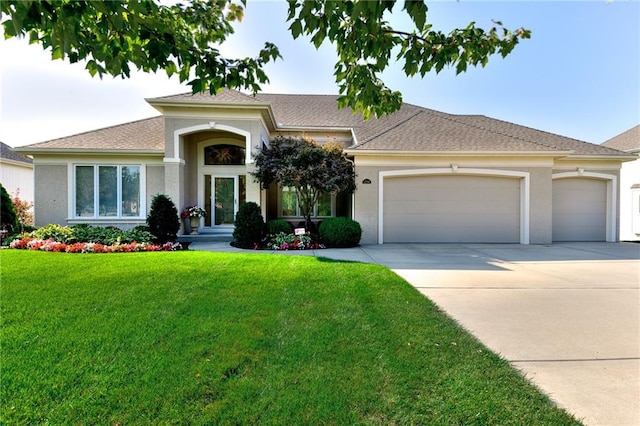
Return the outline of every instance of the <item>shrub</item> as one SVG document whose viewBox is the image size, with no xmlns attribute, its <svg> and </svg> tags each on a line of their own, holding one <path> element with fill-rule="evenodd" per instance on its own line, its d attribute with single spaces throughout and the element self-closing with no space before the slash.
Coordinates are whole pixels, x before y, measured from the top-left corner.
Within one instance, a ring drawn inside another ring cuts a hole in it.
<svg viewBox="0 0 640 426">
<path fill-rule="evenodd" d="M 49 224 L 34 231 L 29 234 L 30 237 L 39 240 L 52 240 L 58 242 L 67 244 L 75 242 L 74 239 L 74 230 L 70 227 L 66 226 L 62 226 L 58 224 Z"/>
<path fill-rule="evenodd" d="M 282 233 L 289 234 L 293 232 L 293 225 L 290 223 L 283 219 L 276 219 L 268 221 L 268 226 L 268 233 L 272 235 L 276 235 Z"/>
<path fill-rule="evenodd" d="M 1 199 L 0 200 L 0 230 L 6 231 L 10 235 L 11 235 L 18 231 L 18 227 L 19 225 L 18 220 L 12 200 L 10 196 L 2 184 L 0 184 Z"/>
<path fill-rule="evenodd" d="M 158 194 L 153 197 L 149 214 L 147 217 L 147 224 L 150 232 L 154 237 L 154 242 L 161 244 L 168 242 L 173 242 L 177 240 L 177 234 L 180 227 L 180 222 L 177 209 L 169 197 L 163 194 Z"/>
<path fill-rule="evenodd" d="M 327 218 L 319 225 L 319 234 L 321 238 L 328 247 L 353 247 L 359 244 L 362 232 L 359 222 L 343 217 L 336 217 L 334 218 Z"/>
<path fill-rule="evenodd" d="M 233 232 L 233 236 L 238 247 L 245 248 L 253 248 L 261 242 L 265 225 L 264 222 L 260 207 L 255 202 L 244 202 L 240 207 L 235 219 L 235 228 Z"/>
</svg>

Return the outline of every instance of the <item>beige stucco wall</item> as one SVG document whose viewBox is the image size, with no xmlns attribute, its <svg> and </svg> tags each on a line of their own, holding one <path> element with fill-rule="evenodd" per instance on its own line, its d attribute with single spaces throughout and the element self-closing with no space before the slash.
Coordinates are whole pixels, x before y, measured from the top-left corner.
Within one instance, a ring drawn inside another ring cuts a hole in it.
<svg viewBox="0 0 640 426">
<path fill-rule="evenodd" d="M 40 227 L 52 223 L 66 225 L 69 201 L 68 198 L 68 166 L 65 164 L 52 164 L 50 165 L 36 165 L 34 168 L 35 188 L 34 215 L 35 226 Z"/>
<path fill-rule="evenodd" d="M 467 168 L 521 172 L 529 173 L 530 185 L 529 236 L 531 244 L 546 244 L 551 243 L 552 215 L 551 207 L 552 193 L 552 162 L 550 158 L 450 157 L 426 157 L 422 159 L 415 157 L 403 157 L 382 159 L 362 158 L 356 157 L 357 183 L 357 189 L 355 195 L 355 214 L 354 219 L 360 223 L 363 229 L 362 244 L 376 244 L 378 240 L 378 213 L 380 172 L 387 171 L 450 168 L 453 163 L 462 173 Z M 370 184 L 363 184 L 364 179 L 371 180 Z"/>
</svg>

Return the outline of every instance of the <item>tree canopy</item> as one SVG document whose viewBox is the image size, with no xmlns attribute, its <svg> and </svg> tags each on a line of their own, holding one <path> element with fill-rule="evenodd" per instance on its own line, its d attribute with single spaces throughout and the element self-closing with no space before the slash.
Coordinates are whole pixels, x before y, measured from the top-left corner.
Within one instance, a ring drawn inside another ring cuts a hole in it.
<svg viewBox="0 0 640 426">
<path fill-rule="evenodd" d="M 86 68 L 91 75 L 130 77 L 131 67 L 147 72 L 165 71 L 168 76 L 177 74 L 181 82 L 187 82 L 194 93 L 208 91 L 212 94 L 223 88 L 248 90 L 256 94 L 269 79 L 264 70 L 266 64 L 281 57 L 278 47 L 267 41 L 255 57 L 227 58 L 220 53 L 219 46 L 234 32 L 233 25 L 241 21 L 247 0 L 192 0 L 174 4 L 166 4 L 151 0 L 78 1 L 72 0 L 37 1 L 5 0 L 0 3 L 0 11 L 5 38 L 28 37 L 29 41 L 51 49 L 52 59 L 68 58 L 71 63 L 86 60 Z M 510 32 L 499 21 L 489 30 L 481 29 L 472 22 L 465 28 L 455 29 L 447 34 L 434 29 L 427 21 L 428 8 L 423 0 L 404 0 L 402 11 L 410 17 L 412 28 L 396 29 L 387 20 L 398 0 L 287 0 L 289 4 L 287 19 L 292 38 L 307 34 L 316 48 L 328 40 L 335 48 L 338 55 L 334 75 L 339 88 L 338 105 L 362 112 L 365 118 L 392 113 L 401 107 L 402 94 L 387 87 L 380 76 L 395 60 L 401 63 L 406 76 L 423 75 L 431 71 L 439 72 L 446 67 L 454 67 L 457 73 L 465 72 L 468 66 L 486 65 L 492 54 L 508 55 L 521 40 L 530 37 L 530 31 L 522 28 Z"/>
<path fill-rule="evenodd" d="M 256 169 L 253 173 L 255 180 L 261 184 L 263 188 L 268 188 L 270 184 L 275 183 L 281 186 L 295 188 L 298 205 L 305 219 L 307 230 L 310 226 L 313 209 L 322 193 L 336 194 L 340 192 L 352 193 L 355 189 L 355 174 L 353 165 L 347 158 L 340 145 L 332 141 L 321 145 L 308 138 L 286 137 L 279 137 L 271 141 L 270 146 L 264 148 L 254 156 Z"/>
</svg>

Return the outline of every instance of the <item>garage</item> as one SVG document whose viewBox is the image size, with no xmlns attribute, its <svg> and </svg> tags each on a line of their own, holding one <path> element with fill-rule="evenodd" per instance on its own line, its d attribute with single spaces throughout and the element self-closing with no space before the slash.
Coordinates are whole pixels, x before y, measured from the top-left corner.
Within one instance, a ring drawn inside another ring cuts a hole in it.
<svg viewBox="0 0 640 426">
<path fill-rule="evenodd" d="M 521 243 L 521 178 L 515 177 L 447 174 L 449 175 L 410 175 L 386 176 L 383 181 L 382 200 L 382 224 L 383 242 L 468 243 Z"/>
<path fill-rule="evenodd" d="M 607 181 L 599 179 L 573 177 L 553 180 L 553 216 L 552 231 L 553 241 L 559 242 L 568 241 L 606 241 L 607 233 Z"/>
</svg>

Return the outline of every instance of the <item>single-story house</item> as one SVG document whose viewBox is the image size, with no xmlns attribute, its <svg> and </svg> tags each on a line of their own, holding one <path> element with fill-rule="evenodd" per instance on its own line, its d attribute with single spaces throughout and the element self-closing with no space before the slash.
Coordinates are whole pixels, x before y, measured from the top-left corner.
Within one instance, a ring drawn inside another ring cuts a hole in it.
<svg viewBox="0 0 640 426">
<path fill-rule="evenodd" d="M 34 202 L 34 168 L 32 159 L 15 151 L 12 147 L 0 141 L 0 181 L 8 193 L 13 196 L 19 194 L 20 199 L 29 202 Z"/>
<path fill-rule="evenodd" d="M 253 155 L 277 136 L 305 135 L 319 142 L 334 141 L 341 143 L 356 169 L 357 188 L 354 194 L 324 195 L 314 212 L 316 221 L 329 216 L 347 216 L 359 221 L 363 230 L 362 243 L 415 242 L 456 242 L 546 244 L 555 241 L 617 241 L 618 235 L 619 200 L 618 191 L 621 164 L 636 157 L 617 150 L 478 115 L 453 115 L 405 103 L 394 115 L 366 121 L 348 109 L 337 109 L 337 96 L 321 95 L 259 94 L 252 96 L 226 89 L 216 96 L 183 94 L 146 100 L 163 115 L 23 147 L 20 152 L 33 156 L 35 168 L 36 225 L 90 223 L 125 227 L 144 223 L 152 195 L 162 193 L 169 195 L 180 210 L 195 203 L 205 208 L 208 214 L 200 222 L 201 233 L 232 232 L 235 213 L 242 201 L 258 202 L 266 219 L 283 218 L 295 223 L 302 220 L 291 190 L 274 186 L 264 191 L 251 177 Z"/>
<path fill-rule="evenodd" d="M 620 235 L 619 237 L 621 241 L 636 241 L 640 240 L 640 156 L 640 124 L 608 140 L 601 145 L 626 152 L 636 156 L 636 160 L 623 163 L 620 174 Z"/>
</svg>

